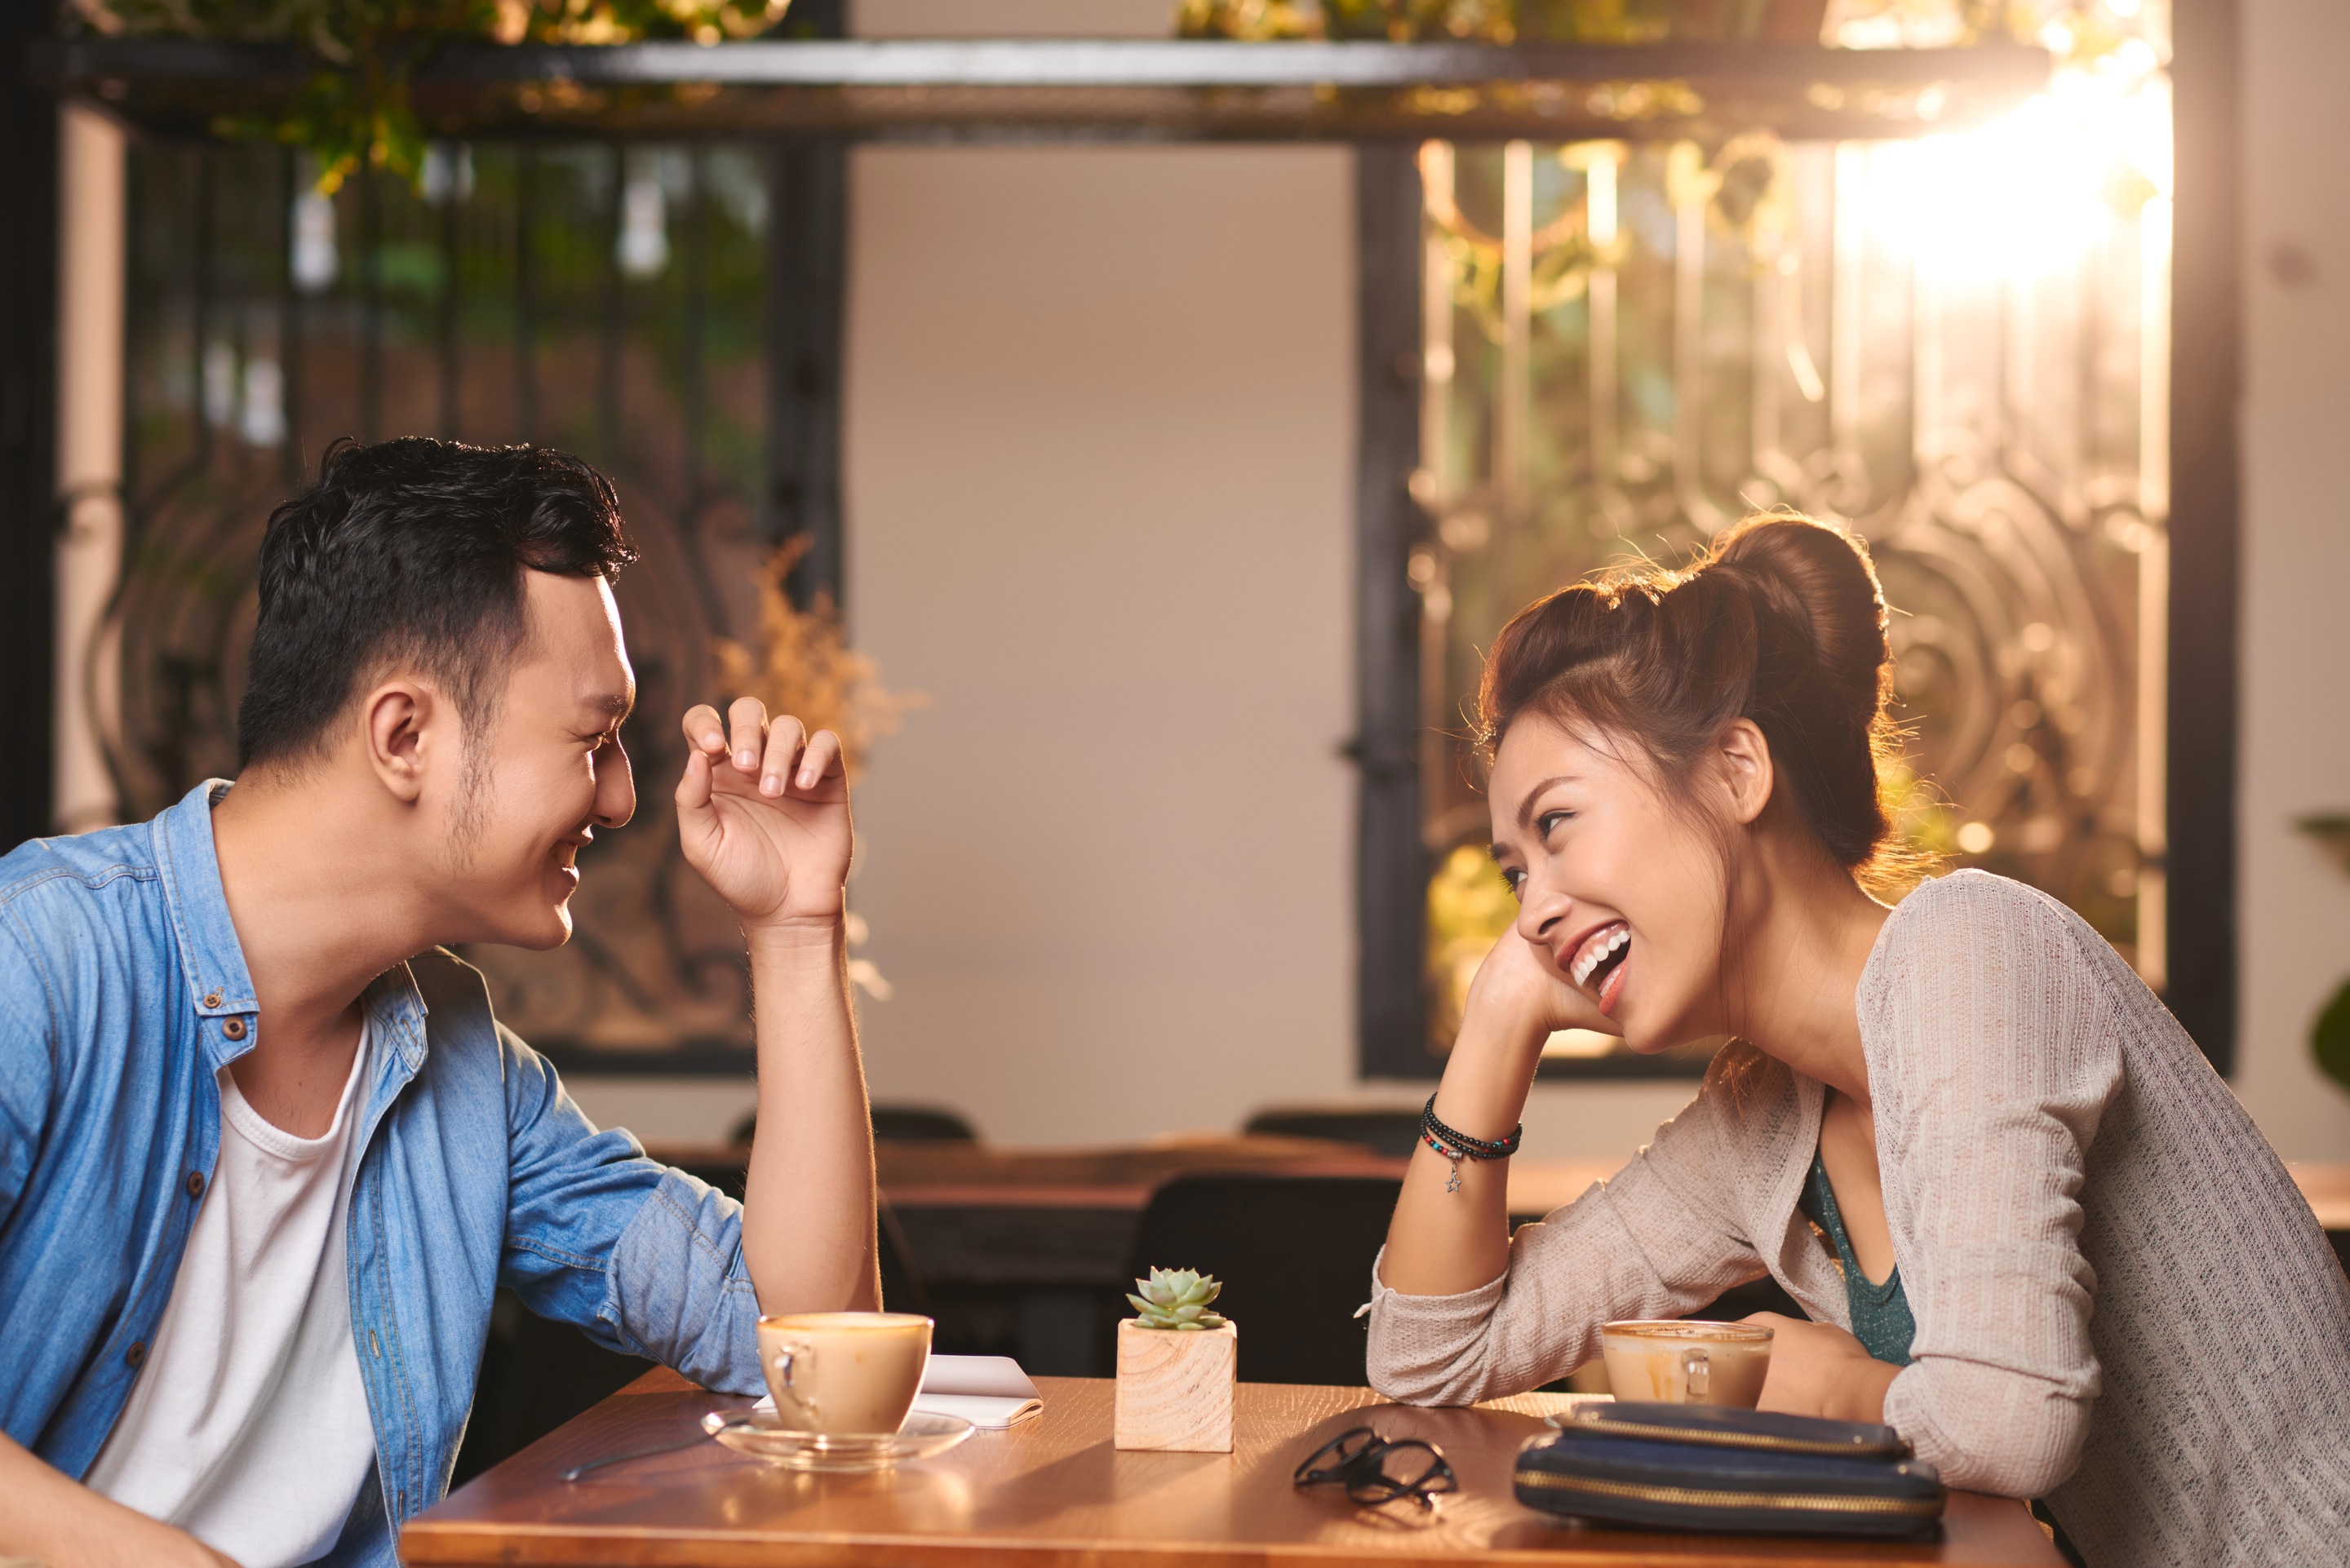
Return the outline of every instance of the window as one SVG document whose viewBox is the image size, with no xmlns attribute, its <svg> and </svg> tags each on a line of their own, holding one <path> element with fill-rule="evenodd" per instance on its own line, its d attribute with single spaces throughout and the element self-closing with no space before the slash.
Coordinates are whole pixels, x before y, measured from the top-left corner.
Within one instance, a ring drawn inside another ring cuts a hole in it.
<svg viewBox="0 0 2350 1568">
<path fill-rule="evenodd" d="M 1486 809 L 1465 735 L 1483 650 L 1513 613 L 1544 592 L 1636 554 L 1678 560 L 1746 511 L 1784 504 L 1844 522 L 1867 539 L 1893 604 L 1898 715 L 1914 732 L 1898 830 L 1925 849 L 2043 886 L 2084 915 L 2160 989 L 2171 939 L 2166 872 L 2171 213 L 2169 99 L 2158 36 L 2142 30 L 2065 67 L 2054 90 L 1999 124 L 1895 142 L 1798 143 L 1754 133 L 1712 142 L 1424 144 L 1407 161 L 1364 156 L 1366 262 L 1366 441 L 1399 439 L 1419 454 L 1405 497 L 1366 452 L 1364 583 L 1363 1021 L 1366 1073 L 1429 1076 L 1449 1047 L 1470 977 L 1514 909 L 1485 857 Z M 1555 1037 L 1544 1071 L 1575 1076 L 1701 1071 L 1704 1051 L 1640 1059 L 1603 1035 Z M 1392 369 L 1372 342 L 1375 311 L 1395 324 Z"/>
<path fill-rule="evenodd" d="M 150 816 L 201 778 L 234 772 L 234 707 L 255 612 L 253 576 L 263 523 L 334 436 L 437 433 L 475 441 L 541 441 L 577 452 L 614 475 L 642 562 L 618 581 L 641 696 L 625 737 L 641 784 L 634 829 L 598 839 L 574 941 L 545 954 L 492 946 L 468 954 L 488 975 L 501 1019 L 564 1056 L 607 1069 L 744 1070 L 750 1043 L 734 919 L 680 859 L 667 788 L 645 785 L 679 767 L 681 694 L 712 690 L 712 639 L 754 625 L 752 581 L 773 540 L 796 531 L 814 538 L 800 572 L 837 585 L 837 385 L 839 149 L 569 142 L 433 146 L 420 182 L 362 177 L 321 195 L 296 154 L 275 149 L 136 140 L 130 151 L 125 563 L 91 680 L 119 670 L 119 700 L 97 703 L 125 815 Z"/>
</svg>

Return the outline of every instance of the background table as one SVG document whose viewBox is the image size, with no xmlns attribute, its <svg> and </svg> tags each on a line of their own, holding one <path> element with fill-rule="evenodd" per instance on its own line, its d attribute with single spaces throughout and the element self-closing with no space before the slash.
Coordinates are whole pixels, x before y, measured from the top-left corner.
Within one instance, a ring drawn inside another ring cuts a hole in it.
<svg viewBox="0 0 2350 1568">
<path fill-rule="evenodd" d="M 924 1278 L 941 1282 L 1122 1287 L 1136 1221 L 1160 1183 L 1191 1172 L 1243 1170 L 1307 1174 L 1401 1175 L 1406 1163 L 1343 1146 L 1302 1138 L 1187 1134 L 1128 1147 L 1093 1149 L 1018 1149 L 979 1144 L 883 1144 L 878 1154 L 882 1191 Z M 1546 1160 L 1520 1157 L 1509 1167 L 1507 1204 L 1514 1223 L 1540 1219 L 1620 1169 L 1621 1158 Z M 2288 1168 L 2338 1251 L 2350 1251 L 2350 1165 L 2293 1161 Z M 652 1147 L 654 1157 L 701 1172 L 738 1168 L 748 1154 L 742 1147 L 675 1144 Z"/>
<path fill-rule="evenodd" d="M 670 1372 L 649 1376 L 463 1488 L 407 1528 L 400 1552 L 413 1566 L 499 1563 L 823 1568 L 1098 1568 L 1107 1561 L 1152 1568 L 1264 1568 L 1265 1563 L 1548 1563 L 1568 1568 L 1893 1562 L 2057 1568 L 2062 1560 L 2019 1502 L 1954 1492 L 1939 1542 L 1875 1543 L 1672 1535 L 1549 1526 L 1510 1497 L 1511 1459 L 1523 1439 L 1542 1430 L 1536 1396 L 1471 1410 L 1388 1407 L 1367 1389 L 1247 1384 L 1240 1386 L 1233 1454 L 1118 1453 L 1110 1444 L 1112 1386 L 1107 1380 L 1041 1378 L 1046 1415 L 1009 1432 L 980 1433 L 947 1456 L 864 1477 L 795 1474 L 743 1459 L 712 1443 L 597 1471 L 575 1485 L 557 1479 L 572 1464 L 694 1437 L 702 1413 L 750 1401 L 706 1394 Z M 1462 1484 L 1432 1515 L 1407 1504 L 1358 1509 L 1335 1489 L 1294 1490 L 1288 1478 L 1297 1460 L 1329 1436 L 1365 1420 L 1390 1438 L 1424 1437 L 1442 1446 Z"/>
</svg>

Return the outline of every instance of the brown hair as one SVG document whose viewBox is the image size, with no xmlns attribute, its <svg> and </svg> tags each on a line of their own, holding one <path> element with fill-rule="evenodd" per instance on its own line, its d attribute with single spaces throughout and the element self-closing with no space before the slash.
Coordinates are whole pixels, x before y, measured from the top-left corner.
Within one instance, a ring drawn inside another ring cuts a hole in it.
<svg viewBox="0 0 2350 1568">
<path fill-rule="evenodd" d="M 1802 818 L 1837 863 L 1873 883 L 1899 869 L 1885 863 L 1892 826 L 1880 790 L 1880 765 L 1898 754 L 1900 737 L 1886 710 L 1891 680 L 1886 604 L 1864 542 L 1837 528 L 1803 515 L 1779 513 L 1751 516 L 1724 533 L 1696 563 L 1678 570 L 1646 563 L 1556 591 L 1522 611 L 1503 628 L 1486 663 L 1479 700 L 1478 743 L 1489 758 L 1512 723 L 1531 711 L 1584 735 L 1596 733 L 1635 745 L 1669 794 L 1684 797 L 1700 764 L 1726 725 L 1742 716 L 1757 724 Z"/>
</svg>

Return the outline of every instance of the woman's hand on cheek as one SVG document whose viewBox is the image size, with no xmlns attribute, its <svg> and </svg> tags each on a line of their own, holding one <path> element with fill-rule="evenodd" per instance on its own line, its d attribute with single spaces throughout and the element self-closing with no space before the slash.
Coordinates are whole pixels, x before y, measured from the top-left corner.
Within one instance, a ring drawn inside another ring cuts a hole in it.
<svg viewBox="0 0 2350 1568">
<path fill-rule="evenodd" d="M 1795 1319 L 1765 1312 L 1743 1320 L 1773 1329 L 1771 1360 L 1759 1408 L 1850 1421 L 1881 1422 L 1885 1392 L 1901 1368 L 1875 1359 L 1851 1333 L 1834 1325 Z"/>
<path fill-rule="evenodd" d="M 1532 945 L 1513 929 L 1504 931 L 1480 968 L 1470 987 L 1464 1009 L 1464 1033 L 1472 1019 L 1513 1036 L 1529 1036 L 1538 1042 L 1559 1029 L 1584 1028 L 1618 1035 L 1623 1031 L 1599 1012 L 1596 1002 L 1555 970 L 1546 952 Z"/>
</svg>

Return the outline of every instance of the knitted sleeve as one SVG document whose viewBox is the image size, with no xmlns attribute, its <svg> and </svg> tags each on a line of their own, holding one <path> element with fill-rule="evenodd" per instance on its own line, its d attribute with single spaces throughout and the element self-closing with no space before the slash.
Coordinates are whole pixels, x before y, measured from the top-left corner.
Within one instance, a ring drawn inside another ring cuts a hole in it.
<svg viewBox="0 0 2350 1568">
<path fill-rule="evenodd" d="M 2096 965 L 2079 945 L 2095 935 L 2041 893 L 2001 878 L 1962 872 L 1914 892 L 1862 984 L 1861 1011 L 1890 1230 L 1915 1321 L 1914 1362 L 1889 1386 L 1883 1414 L 1953 1486 L 2036 1498 L 2065 1480 L 2078 1463 L 2101 1377 L 2089 1328 L 2097 1278 L 2080 1249 L 2086 1157 L 2106 1108 L 2123 1088 L 2121 1036 Z"/>
</svg>

